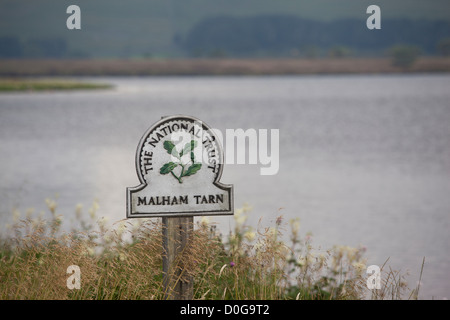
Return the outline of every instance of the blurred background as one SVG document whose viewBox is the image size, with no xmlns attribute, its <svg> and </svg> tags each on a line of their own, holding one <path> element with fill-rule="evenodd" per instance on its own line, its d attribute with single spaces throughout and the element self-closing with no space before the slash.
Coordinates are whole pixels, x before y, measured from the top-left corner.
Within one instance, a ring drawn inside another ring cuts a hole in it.
<svg viewBox="0 0 450 320">
<path fill-rule="evenodd" d="M 125 218 L 126 187 L 139 185 L 134 165 L 137 145 L 144 132 L 164 115 L 183 114 L 197 117 L 223 132 L 227 129 L 280 129 L 280 170 L 275 176 L 260 176 L 260 165 L 225 165 L 221 182 L 234 184 L 236 209 L 248 204 L 253 208 L 246 222 L 256 228 L 273 224 L 281 214 L 285 222 L 299 217 L 304 234 L 311 231 L 314 245 L 325 250 L 334 245 L 367 246 L 367 265 L 382 265 L 388 259 L 391 267 L 410 272 L 410 288 L 416 287 L 423 256 L 426 260 L 419 298 L 442 299 L 450 297 L 450 279 L 447 274 L 450 257 L 450 90 L 450 6 L 447 0 L 372 1 L 352 0 L 277 1 L 263 0 L 154 0 L 105 0 L 51 1 L 0 0 L 0 230 L 7 232 L 6 225 L 28 213 L 50 215 L 47 205 L 54 199 L 67 229 L 76 221 L 76 212 L 88 217 L 93 204 L 98 205 L 97 218 L 107 217 L 111 223 Z M 97 90 L 59 90 L 52 87 L 42 91 L 32 81 L 75 82 L 110 85 Z M 381 30 L 368 30 L 366 8 L 373 3 L 381 7 Z M 74 3 L 81 8 L 81 30 L 68 30 L 66 8 Z M 214 217 L 214 221 L 225 236 L 234 223 L 233 217 Z"/>
<path fill-rule="evenodd" d="M 132 0 L 125 3 L 118 0 L 106 0 L 90 1 L 86 0 L 70 1 L 41 0 L 32 2 L 24 0 L 1 0 L 0 5 L 0 57 L 15 58 L 127 58 L 220 57 L 311 57 L 349 55 L 356 56 L 379 56 L 385 54 L 386 49 L 397 44 L 407 44 L 416 46 L 426 55 L 436 55 L 445 51 L 441 42 L 447 38 L 449 33 L 448 12 L 448 1 L 440 0 L 422 1 L 418 0 L 394 1 L 319 0 L 315 1 L 265 0 L 228 1 L 210 0 L 178 0 L 156 1 Z M 82 22 L 80 31 L 69 30 L 65 27 L 67 18 L 66 9 L 70 4 L 77 4 L 81 9 Z M 382 29 L 375 32 L 366 28 L 367 8 L 372 3 L 381 7 Z"/>
</svg>

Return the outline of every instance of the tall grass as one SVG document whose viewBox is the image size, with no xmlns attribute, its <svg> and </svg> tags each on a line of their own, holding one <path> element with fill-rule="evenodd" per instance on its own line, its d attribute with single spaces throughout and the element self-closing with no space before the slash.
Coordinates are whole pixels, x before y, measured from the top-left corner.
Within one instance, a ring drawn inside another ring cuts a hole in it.
<svg viewBox="0 0 450 320">
<path fill-rule="evenodd" d="M 2 239 L 0 250 L 0 299 L 164 299 L 162 271 L 162 227 L 159 219 L 144 219 L 122 220 L 111 225 L 103 218 L 97 219 L 96 212 L 98 206 L 95 202 L 89 210 L 90 221 L 82 220 L 81 207 L 76 210 L 78 222 L 72 231 L 64 231 L 61 227 L 62 217 L 56 213 L 56 202 L 47 199 L 47 205 L 53 217 L 47 220 L 30 216 L 17 220 L 9 229 L 9 234 Z M 418 287 L 410 292 L 400 273 L 383 267 L 383 290 L 369 291 L 366 286 L 365 261 L 363 257 L 365 249 L 337 246 L 324 251 L 313 248 L 311 234 L 301 235 L 299 220 L 284 221 L 280 215 L 272 227 L 250 226 L 246 223 L 250 208 L 245 206 L 236 211 L 234 229 L 226 236 L 220 235 L 215 226 L 205 218 L 199 220 L 194 227 L 194 234 L 183 255 L 183 264 L 185 271 L 194 280 L 194 299 L 366 299 L 417 299 Z M 81 273 L 81 289 L 67 289 L 67 268 L 70 264 L 79 266 Z"/>
</svg>

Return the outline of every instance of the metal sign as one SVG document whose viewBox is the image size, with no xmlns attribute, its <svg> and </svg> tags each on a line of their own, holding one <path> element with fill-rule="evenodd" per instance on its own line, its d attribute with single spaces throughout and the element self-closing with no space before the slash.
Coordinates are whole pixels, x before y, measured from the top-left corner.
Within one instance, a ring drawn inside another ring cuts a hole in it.
<svg viewBox="0 0 450 320">
<path fill-rule="evenodd" d="M 142 137 L 139 143 L 136 154 L 136 170 L 140 182 L 139 186 L 127 188 L 127 218 L 156 217 L 168 217 L 206 215 L 232 215 L 234 211 L 233 204 L 233 186 L 220 183 L 223 166 L 223 152 L 219 141 L 210 127 L 200 120 L 190 116 L 178 115 L 163 118 L 152 126 Z"/>
</svg>

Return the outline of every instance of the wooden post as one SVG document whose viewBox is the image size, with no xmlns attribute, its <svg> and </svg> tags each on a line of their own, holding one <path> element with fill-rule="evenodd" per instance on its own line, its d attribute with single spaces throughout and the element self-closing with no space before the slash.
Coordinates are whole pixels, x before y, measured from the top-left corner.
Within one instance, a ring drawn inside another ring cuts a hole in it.
<svg viewBox="0 0 450 320">
<path fill-rule="evenodd" d="M 192 238 L 193 230 L 193 217 L 162 217 L 163 231 L 163 274 L 164 298 L 167 300 L 189 300 L 193 299 L 193 278 L 185 272 L 182 256 L 184 251 Z"/>
</svg>

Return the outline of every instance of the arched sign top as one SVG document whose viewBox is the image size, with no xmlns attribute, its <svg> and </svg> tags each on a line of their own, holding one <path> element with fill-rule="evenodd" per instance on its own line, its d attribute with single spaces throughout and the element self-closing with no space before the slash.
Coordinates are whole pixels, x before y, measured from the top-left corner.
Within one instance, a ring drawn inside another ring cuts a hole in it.
<svg viewBox="0 0 450 320">
<path fill-rule="evenodd" d="M 163 118 L 148 129 L 141 138 L 136 153 L 136 171 L 141 184 L 133 188 L 127 188 L 127 217 L 187 216 L 200 215 L 222 215 L 233 214 L 233 186 L 220 183 L 223 167 L 223 153 L 221 144 L 210 127 L 200 120 L 190 116 L 176 115 Z"/>
</svg>

